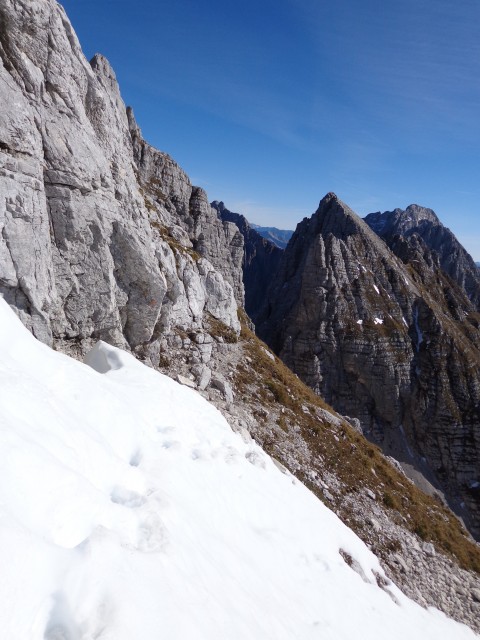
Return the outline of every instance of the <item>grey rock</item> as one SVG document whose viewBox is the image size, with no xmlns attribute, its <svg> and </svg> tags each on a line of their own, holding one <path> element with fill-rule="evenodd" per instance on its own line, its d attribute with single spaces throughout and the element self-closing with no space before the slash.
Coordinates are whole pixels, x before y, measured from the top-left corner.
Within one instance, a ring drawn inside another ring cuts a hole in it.
<svg viewBox="0 0 480 640">
<path fill-rule="evenodd" d="M 174 377 L 203 376 L 198 366 L 206 363 L 232 390 L 235 383 L 229 372 L 247 361 L 243 344 L 218 344 L 207 331 L 210 314 L 238 332 L 237 304 L 243 299 L 240 264 L 243 258 L 242 235 L 232 223 L 219 220 L 218 213 L 209 206 L 205 193 L 191 185 L 188 177 L 170 157 L 145 143 L 131 111 L 125 110 L 111 66 L 101 55 L 87 63 L 62 7 L 52 0 L 0 0 L 0 36 L 0 289 L 26 325 L 42 340 L 79 358 L 101 338 L 135 352 L 136 356 Z M 427 560 L 416 548 L 416 540 L 382 511 L 381 501 L 372 502 L 359 487 L 355 493 L 344 495 L 332 469 L 326 468 L 294 418 L 288 420 L 284 430 L 278 426 L 279 408 L 254 400 L 255 414 L 238 392 L 236 402 L 225 402 L 228 386 L 224 386 L 225 393 L 211 393 L 215 403 L 237 426 L 246 441 L 253 437 L 275 451 L 275 463 L 295 482 L 292 473 L 313 479 L 323 477 L 336 498 L 332 508 L 352 499 L 350 510 L 361 523 L 372 512 L 381 529 L 381 535 L 366 526 L 359 534 L 376 539 L 402 537 L 402 556 L 408 556 L 409 573 L 391 570 L 402 589 L 419 602 L 442 606 L 444 611 L 479 630 L 478 603 L 472 601 L 470 590 L 478 587 L 478 581 L 440 554 Z M 438 598 L 438 592 L 455 572 L 468 587 L 467 596 Z M 316 410 L 320 421 L 339 438 L 342 420 L 328 410 Z M 467 486 L 479 475 L 468 476 Z"/>
<path fill-rule="evenodd" d="M 392 556 L 392 560 L 398 564 L 403 572 L 406 573 L 410 570 L 409 569 L 408 565 L 403 557 L 399 554 L 393 554 Z"/>
<path fill-rule="evenodd" d="M 232 287 L 238 304 L 244 306 L 244 290 L 241 268 L 243 253 L 243 237 L 235 225 L 219 218 L 215 209 L 209 204 L 207 196 L 203 189 L 191 185 L 189 178 L 180 168 L 171 157 L 148 144 L 143 138 L 134 117 L 132 109 L 128 109 L 128 117 L 135 161 L 141 187 L 146 197 L 146 202 L 155 225 L 165 237 L 178 241 L 184 235 L 188 238 L 194 251 L 206 258 Z"/>
<path fill-rule="evenodd" d="M 243 281 L 245 289 L 245 310 L 255 323 L 258 318 L 258 314 L 265 297 L 268 288 L 280 262 L 282 251 L 278 246 L 261 236 L 249 223 L 243 215 L 229 211 L 222 202 L 214 201 L 212 205 L 221 220 L 236 225 L 243 238 L 242 264 L 243 276 Z"/>
<path fill-rule="evenodd" d="M 221 377 L 216 375 L 212 377 L 210 384 L 211 387 L 219 390 L 223 395 L 228 403 L 232 403 L 234 399 L 234 393 L 230 384 L 230 383 Z"/>
<path fill-rule="evenodd" d="M 340 413 L 359 419 L 363 433 L 380 445 L 385 453 L 400 461 L 407 474 L 416 482 L 444 493 L 451 507 L 457 510 L 476 537 L 480 537 L 480 491 L 470 490 L 467 484 L 479 476 L 480 408 L 480 351 L 478 347 L 479 326 L 475 307 L 458 284 L 441 269 L 439 254 L 434 254 L 418 234 L 397 238 L 395 252 L 360 218 L 333 194 L 328 194 L 321 202 L 316 213 L 299 224 L 286 249 L 269 290 L 257 324 L 258 333 L 287 365 Z M 433 213 L 427 222 L 433 225 Z"/>
<path fill-rule="evenodd" d="M 430 209 L 413 204 L 409 206 L 406 210 L 396 209 L 392 211 L 372 213 L 365 217 L 365 221 L 378 235 L 384 239 L 390 248 L 395 251 L 398 244 L 399 237 L 407 239 L 416 235 L 432 253 L 444 273 L 454 280 L 464 290 L 478 310 L 480 306 L 480 273 L 472 258 L 449 229 L 443 226 L 435 213 Z"/>
<path fill-rule="evenodd" d="M 470 593 L 475 602 L 480 603 L 480 589 L 471 589 Z"/>
<path fill-rule="evenodd" d="M 370 516 L 368 516 L 366 520 L 367 522 L 372 528 L 377 533 L 381 531 L 381 526 L 379 522 L 374 517 Z"/>
<path fill-rule="evenodd" d="M 323 489 L 323 494 L 328 501 L 333 503 L 334 502 L 334 498 L 332 494 L 327 489 Z"/>
<path fill-rule="evenodd" d="M 352 418 L 348 416 L 343 416 L 346 421 L 359 433 L 363 434 L 363 433 L 360 420 L 357 418 Z"/>
<path fill-rule="evenodd" d="M 81 355 L 99 338 L 154 360 L 160 351 L 159 340 L 174 326 L 200 326 L 208 312 L 238 332 L 237 304 L 244 302 L 240 267 L 244 241 L 236 226 L 220 221 L 203 191 L 191 185 L 183 171 L 169 157 L 149 146 L 143 139 L 132 113 L 125 108 L 112 68 L 104 57 L 98 54 L 88 64 L 62 7 L 53 0 L 35 0 L 19 8 L 14 0 L 0 0 L 0 16 L 4 26 L 0 38 L 2 88 L 0 98 L 0 292 L 37 337 L 48 344 L 60 345 L 63 350 Z"/>
<path fill-rule="evenodd" d="M 432 543 L 426 542 L 425 541 L 422 545 L 422 549 L 428 557 L 429 556 L 435 556 L 436 554 L 435 548 Z"/>
<path fill-rule="evenodd" d="M 197 386 L 199 390 L 205 390 L 208 386 L 210 382 L 212 374 L 211 369 L 205 365 L 197 365 L 191 369 L 191 370 L 195 377 L 197 381 Z"/>
<path fill-rule="evenodd" d="M 176 378 L 179 383 L 190 388 L 195 389 L 196 385 L 194 381 L 180 374 L 177 374 Z"/>
</svg>

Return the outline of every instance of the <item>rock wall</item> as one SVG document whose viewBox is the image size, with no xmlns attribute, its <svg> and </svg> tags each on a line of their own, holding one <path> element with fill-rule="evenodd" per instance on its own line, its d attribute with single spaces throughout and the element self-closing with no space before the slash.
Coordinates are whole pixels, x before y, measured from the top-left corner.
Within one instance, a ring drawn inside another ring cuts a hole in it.
<svg viewBox="0 0 480 640">
<path fill-rule="evenodd" d="M 273 277 L 279 266 L 282 254 L 282 250 L 266 239 L 253 229 L 243 215 L 229 211 L 222 202 L 214 201 L 211 206 L 216 210 L 219 217 L 225 223 L 234 223 L 243 237 L 243 254 L 242 258 L 243 281 L 245 289 L 245 309 L 255 324 L 258 319 L 258 315 Z"/>
<path fill-rule="evenodd" d="M 302 379 L 341 413 L 359 419 L 364 433 L 380 444 L 386 452 L 401 460 L 414 477 L 443 490 L 456 510 L 465 517 L 476 536 L 480 536 L 480 498 L 477 486 L 480 476 L 480 364 L 478 315 L 464 292 L 439 268 L 438 259 L 424 243 L 404 241 L 403 263 L 359 217 L 332 194 L 327 194 L 312 217 L 300 223 L 287 248 L 263 309 L 258 327 L 259 334 Z"/>
<path fill-rule="evenodd" d="M 0 291 L 36 336 L 48 344 L 55 344 L 68 351 L 83 353 L 93 340 L 102 339 L 144 355 L 154 362 L 158 358 L 161 334 L 173 326 L 201 327 L 206 317 L 212 316 L 238 332 L 237 305 L 243 302 L 243 286 L 241 280 L 242 238 L 235 226 L 219 221 L 202 190 L 192 186 L 183 171 L 165 154 L 160 153 L 144 142 L 131 112 L 127 113 L 114 73 L 106 59 L 97 54 L 88 64 L 62 7 L 53 0 L 0 0 Z"/>
<path fill-rule="evenodd" d="M 395 251 L 394 246 L 397 242 L 399 237 L 407 239 L 417 236 L 437 257 L 440 268 L 462 288 L 466 291 L 469 298 L 477 309 L 480 310 L 480 273 L 472 258 L 449 229 L 443 226 L 435 213 L 430 209 L 413 204 L 409 206 L 406 210 L 396 209 L 392 211 L 372 213 L 365 217 L 365 222 Z"/>
</svg>

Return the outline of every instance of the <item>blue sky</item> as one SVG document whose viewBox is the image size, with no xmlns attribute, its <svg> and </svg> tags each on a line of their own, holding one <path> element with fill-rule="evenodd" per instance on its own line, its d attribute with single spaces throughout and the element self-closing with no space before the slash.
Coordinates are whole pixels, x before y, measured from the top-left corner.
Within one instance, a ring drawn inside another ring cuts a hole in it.
<svg viewBox="0 0 480 640">
<path fill-rule="evenodd" d="M 293 229 L 298 221 L 314 212 L 324 194 L 331 190 L 361 215 L 416 203 L 434 209 L 442 221 L 454 231 L 476 260 L 480 260 L 480 8 L 479 0 L 383 0 L 338 0 L 334 3 L 321 0 L 155 0 L 63 0 L 64 5 L 88 57 L 99 51 L 109 58 L 117 74 L 125 102 L 132 106 L 146 139 L 175 158 L 195 183 L 205 188 L 211 200 L 224 200 L 227 207 L 245 214 L 254 223 Z"/>
</svg>

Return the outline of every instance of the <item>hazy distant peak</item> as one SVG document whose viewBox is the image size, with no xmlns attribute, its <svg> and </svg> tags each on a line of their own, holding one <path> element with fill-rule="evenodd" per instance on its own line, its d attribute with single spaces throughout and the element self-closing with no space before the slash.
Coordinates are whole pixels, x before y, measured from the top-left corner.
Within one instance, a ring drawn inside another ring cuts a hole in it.
<svg viewBox="0 0 480 640">
<path fill-rule="evenodd" d="M 281 249 L 284 249 L 293 234 L 293 230 L 283 230 L 276 227 L 267 227 L 261 226 L 250 222 L 251 227 L 257 231 L 262 237 L 268 240 Z"/>
</svg>

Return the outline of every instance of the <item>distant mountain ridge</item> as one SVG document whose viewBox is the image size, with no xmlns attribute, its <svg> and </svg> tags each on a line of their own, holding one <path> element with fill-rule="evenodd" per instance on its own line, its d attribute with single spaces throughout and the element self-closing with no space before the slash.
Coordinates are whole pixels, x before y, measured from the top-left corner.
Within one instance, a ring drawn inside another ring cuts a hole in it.
<svg viewBox="0 0 480 640">
<path fill-rule="evenodd" d="M 268 240 L 274 244 L 281 249 L 285 249 L 290 239 L 294 232 L 293 230 L 282 230 L 275 227 L 264 227 L 250 222 L 250 226 L 257 231 L 260 235 Z"/>
</svg>

